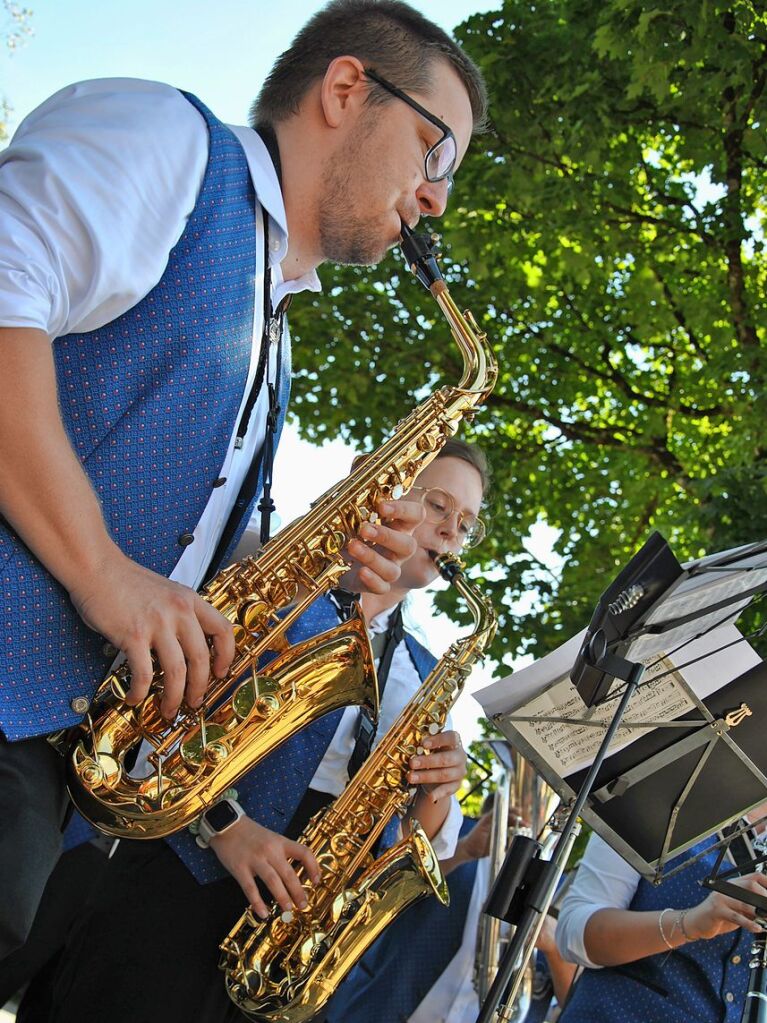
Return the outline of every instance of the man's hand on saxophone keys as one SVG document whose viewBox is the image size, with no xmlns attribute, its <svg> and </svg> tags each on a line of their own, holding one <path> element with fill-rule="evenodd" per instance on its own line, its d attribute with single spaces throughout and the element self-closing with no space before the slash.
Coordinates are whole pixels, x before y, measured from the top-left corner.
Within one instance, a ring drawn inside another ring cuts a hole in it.
<svg viewBox="0 0 767 1023">
<path fill-rule="evenodd" d="M 166 719 L 173 720 L 184 698 L 190 707 L 198 707 L 204 698 L 211 676 L 224 677 L 235 655 L 235 643 L 231 623 L 192 589 L 163 577 L 133 562 L 112 544 L 107 556 L 101 558 L 97 571 L 81 575 L 69 591 L 72 602 L 85 623 L 106 638 L 115 649 L 123 651 L 131 671 L 131 685 L 126 698 L 128 705 L 135 705 L 147 695 L 154 675 L 153 652 L 165 678 L 160 711 Z"/>
<path fill-rule="evenodd" d="M 419 501 L 405 499 L 381 502 L 377 507 L 378 522 L 367 521 L 361 526 L 359 536 L 349 542 L 346 552 L 353 564 L 349 572 L 342 577 L 340 585 L 349 591 L 386 594 L 399 578 L 402 564 L 414 555 L 417 544 L 411 533 L 424 519 L 424 508 Z"/>
</svg>

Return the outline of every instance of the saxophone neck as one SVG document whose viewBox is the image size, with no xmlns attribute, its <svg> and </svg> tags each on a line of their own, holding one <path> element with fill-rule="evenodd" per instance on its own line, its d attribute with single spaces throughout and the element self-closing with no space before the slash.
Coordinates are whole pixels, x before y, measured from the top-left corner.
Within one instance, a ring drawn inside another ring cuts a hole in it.
<svg viewBox="0 0 767 1023">
<path fill-rule="evenodd" d="M 460 389 L 477 393 L 477 402 L 483 401 L 493 389 L 498 375 L 497 362 L 488 341 L 487 332 L 481 331 L 472 313 L 468 309 L 462 314 L 452 297 L 443 279 L 429 288 L 446 319 L 463 358 L 463 375 L 458 385 Z"/>
<path fill-rule="evenodd" d="M 481 656 L 485 648 L 491 643 L 497 628 L 497 616 L 491 602 L 474 583 L 469 580 L 464 573 L 465 564 L 455 555 L 449 552 L 435 556 L 434 560 L 442 576 L 464 599 L 474 619 L 474 628 L 469 636 L 460 642 L 464 649 L 469 651 L 472 659 Z"/>
<path fill-rule="evenodd" d="M 458 388 L 477 394 L 477 403 L 484 400 L 494 388 L 498 372 L 497 363 L 485 332 L 481 331 L 470 311 L 461 312 L 452 298 L 439 268 L 433 246 L 436 237 L 423 234 L 416 234 L 402 221 L 401 228 L 403 253 L 412 272 L 429 291 L 437 302 L 450 327 L 451 331 L 463 357 L 464 369 Z"/>
</svg>

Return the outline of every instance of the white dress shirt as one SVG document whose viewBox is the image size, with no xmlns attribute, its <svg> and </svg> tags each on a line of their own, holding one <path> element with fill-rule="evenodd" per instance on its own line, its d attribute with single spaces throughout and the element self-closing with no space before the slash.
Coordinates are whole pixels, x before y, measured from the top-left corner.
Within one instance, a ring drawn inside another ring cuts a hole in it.
<svg viewBox="0 0 767 1023">
<path fill-rule="evenodd" d="M 601 969 L 599 965 L 591 962 L 586 953 L 584 941 L 585 928 L 589 918 L 598 910 L 607 908 L 628 909 L 635 894 L 641 875 L 621 857 L 596 833 L 592 833 L 572 884 L 565 895 L 558 919 L 556 934 L 556 940 L 559 951 L 564 959 L 592 969 Z"/>
<path fill-rule="evenodd" d="M 348 783 L 348 763 L 355 747 L 355 730 L 360 711 L 358 707 L 346 707 L 331 742 L 310 783 L 309 788 L 336 796 L 340 795 Z M 403 638 L 395 649 L 381 704 L 378 726 L 373 745 L 374 749 L 402 712 L 413 695 L 422 684 Z M 431 841 L 439 860 L 453 855 L 461 827 L 462 817 L 459 804 L 453 796 L 445 823 Z M 369 631 L 374 634 L 385 633 L 395 609 L 391 608 L 374 617 L 369 624 Z M 452 724 L 449 716 L 445 728 L 451 730 Z"/>
<path fill-rule="evenodd" d="M 37 328 L 52 337 L 95 330 L 131 309 L 155 287 L 164 272 L 171 249 L 180 238 L 196 203 L 208 159 L 208 128 L 202 116 L 174 87 L 159 83 L 129 79 L 104 79 L 70 85 L 47 100 L 22 122 L 8 148 L 0 154 L 0 326 Z M 248 468 L 263 439 L 267 407 L 266 388 L 259 395 L 242 448 L 235 449 L 235 429 L 256 371 L 263 324 L 263 210 L 268 214 L 273 307 L 289 293 L 321 289 L 315 272 L 285 283 L 279 266 L 287 251 L 287 222 L 276 171 L 260 138 L 248 127 L 231 127 L 244 149 L 258 202 L 253 340 L 249 373 L 220 474 L 228 482 L 214 490 L 194 532 L 195 542 L 184 548 L 170 578 L 194 587 L 199 586 Z M 270 374 L 274 378 L 276 346 L 270 352 Z"/>
</svg>

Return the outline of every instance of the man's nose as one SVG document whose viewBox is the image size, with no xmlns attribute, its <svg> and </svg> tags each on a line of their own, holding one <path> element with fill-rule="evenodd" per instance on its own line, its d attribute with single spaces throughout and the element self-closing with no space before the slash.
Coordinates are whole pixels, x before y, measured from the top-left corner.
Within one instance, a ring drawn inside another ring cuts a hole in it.
<svg viewBox="0 0 767 1023">
<path fill-rule="evenodd" d="M 449 186 L 447 178 L 436 182 L 423 181 L 416 191 L 416 196 L 422 216 L 440 217 L 446 209 L 449 191 Z"/>
</svg>

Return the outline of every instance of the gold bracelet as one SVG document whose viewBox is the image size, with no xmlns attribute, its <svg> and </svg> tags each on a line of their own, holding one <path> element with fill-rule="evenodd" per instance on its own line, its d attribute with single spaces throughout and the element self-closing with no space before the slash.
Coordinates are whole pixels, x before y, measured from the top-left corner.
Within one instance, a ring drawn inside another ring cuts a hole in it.
<svg viewBox="0 0 767 1023">
<path fill-rule="evenodd" d="M 687 941 L 690 942 L 695 940 L 687 931 L 685 925 L 685 918 L 690 908 L 683 910 L 680 913 L 678 921 L 678 925 L 682 933 Z"/>
</svg>

